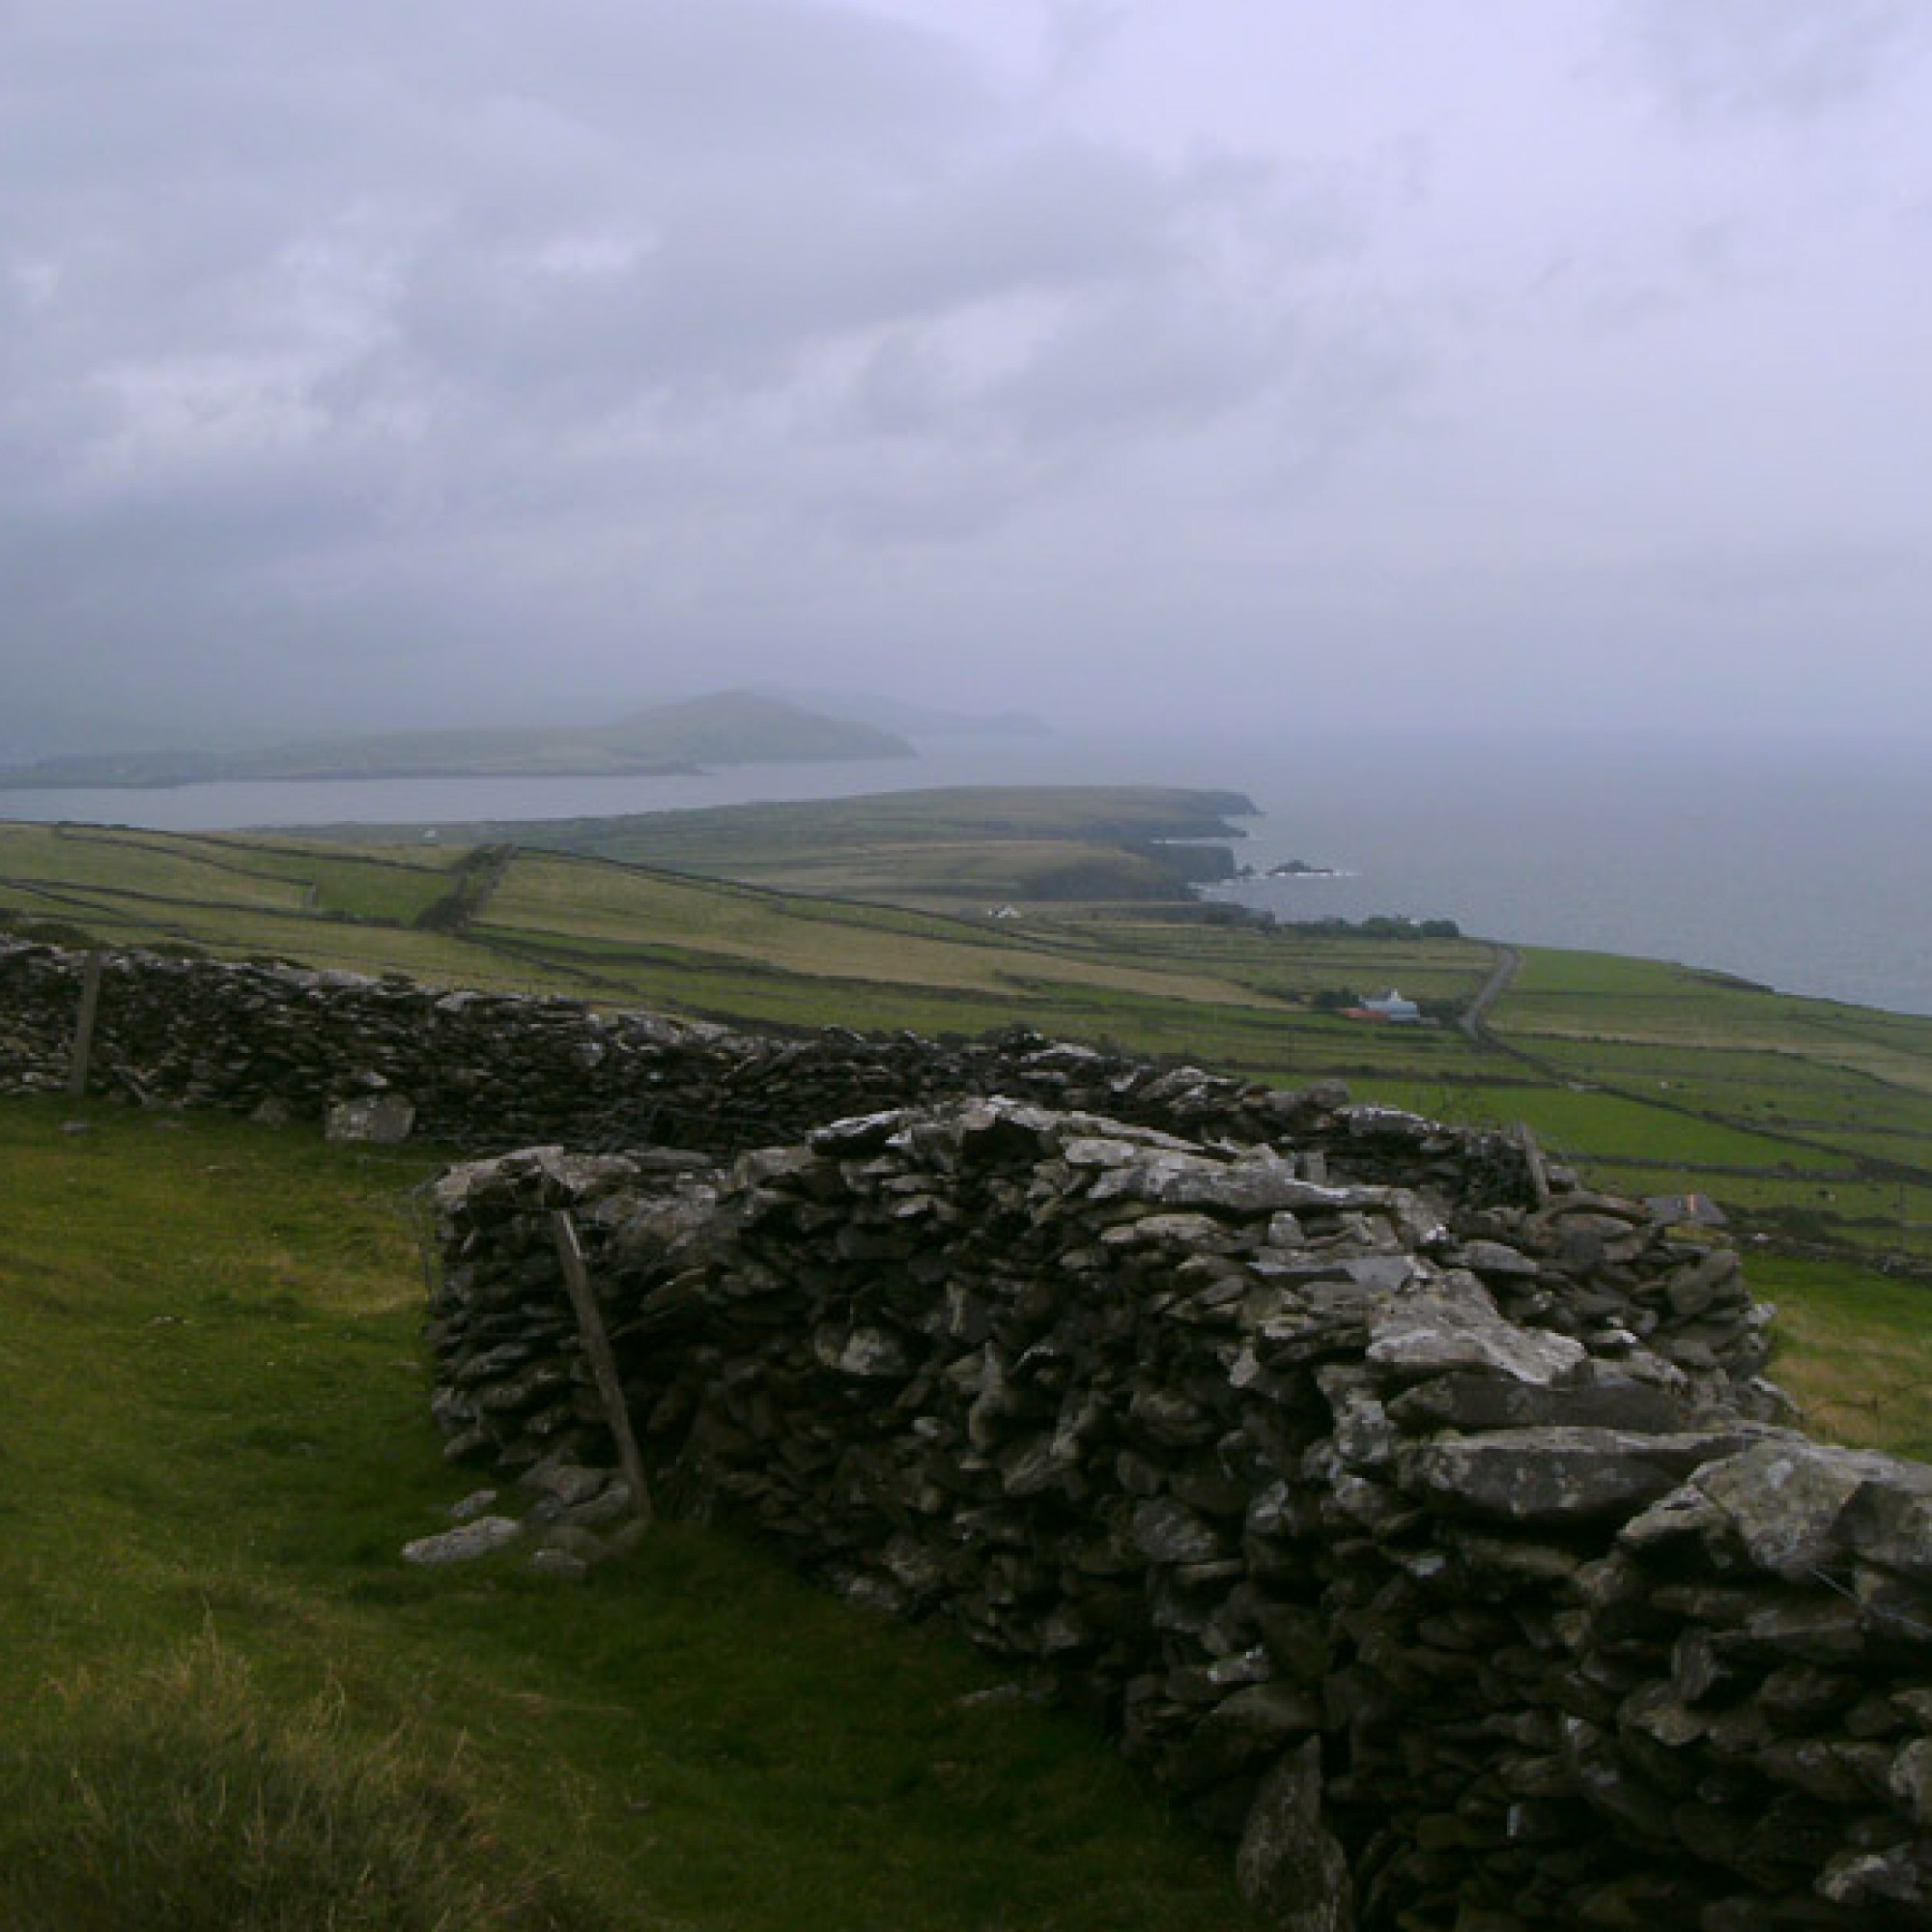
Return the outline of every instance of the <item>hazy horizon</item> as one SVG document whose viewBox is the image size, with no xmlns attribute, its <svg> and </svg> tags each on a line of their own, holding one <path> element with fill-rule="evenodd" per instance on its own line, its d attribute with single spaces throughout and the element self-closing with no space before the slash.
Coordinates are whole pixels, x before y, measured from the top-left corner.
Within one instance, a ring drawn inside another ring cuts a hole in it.
<svg viewBox="0 0 1932 1932">
<path fill-rule="evenodd" d="M 1924 657 L 1932 600 L 1932 370 L 1921 347 L 1932 305 L 1932 7 L 1892 0 L 1507 0 L 1480 9 L 1306 0 L 568 0 L 537 16 L 496 0 L 439 0 L 365 17 L 317 4 L 18 0 L 0 21 L 0 762 L 72 752 L 274 743 L 361 731 L 576 723 L 729 687 L 848 692 L 959 712 L 1031 711 L 1064 731 L 1148 736 L 1268 722 L 1291 733 L 1932 739 Z"/>
</svg>

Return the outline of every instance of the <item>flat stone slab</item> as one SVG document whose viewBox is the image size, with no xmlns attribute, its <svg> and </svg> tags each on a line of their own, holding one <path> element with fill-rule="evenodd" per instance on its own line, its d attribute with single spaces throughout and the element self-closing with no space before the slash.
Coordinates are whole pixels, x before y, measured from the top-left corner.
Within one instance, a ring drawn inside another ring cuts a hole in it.
<svg viewBox="0 0 1932 1932">
<path fill-rule="evenodd" d="M 1735 1434 L 1642 1435 L 1628 1431 L 1562 1426 L 1492 1432 L 1479 1436 L 1447 1438 L 1405 1447 L 1396 1457 L 1400 1488 L 1435 1507 L 1525 1523 L 1558 1523 L 1629 1514 L 1643 1508 L 1677 1487 L 1695 1467 L 1741 1446 Z"/>
<path fill-rule="evenodd" d="M 407 1140 L 415 1122 L 414 1104 L 401 1094 L 384 1094 L 340 1102 L 329 1109 L 326 1121 L 326 1138 L 332 1142 L 394 1145 Z"/>
<path fill-rule="evenodd" d="M 1570 1337 L 1511 1322 L 1500 1314 L 1489 1293 L 1474 1275 L 1456 1270 L 1373 1312 L 1367 1359 L 1378 1366 L 1419 1378 L 1458 1370 L 1486 1371 L 1531 1387 L 1548 1388 L 1576 1374 L 1588 1358 L 1584 1346 Z"/>
<path fill-rule="evenodd" d="M 436 1567 L 478 1559 L 516 1541 L 523 1533 L 523 1526 L 514 1519 L 495 1515 L 482 1517 L 444 1532 L 415 1540 L 403 1547 L 403 1560 L 421 1567 Z"/>
<path fill-rule="evenodd" d="M 1796 1434 L 1780 1434 L 1697 1474 L 1695 1488 L 1729 1520 L 1754 1564 L 1789 1581 L 1802 1581 L 1822 1566 L 1855 1554 L 1916 1580 L 1932 1580 L 1932 1470 L 1877 1454 L 1817 1444 Z"/>
</svg>

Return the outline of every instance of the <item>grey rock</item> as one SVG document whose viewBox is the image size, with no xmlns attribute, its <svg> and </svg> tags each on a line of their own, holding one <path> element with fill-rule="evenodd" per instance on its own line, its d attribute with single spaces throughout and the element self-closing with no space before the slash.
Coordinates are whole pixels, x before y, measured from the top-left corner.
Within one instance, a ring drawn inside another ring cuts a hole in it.
<svg viewBox="0 0 1932 1932">
<path fill-rule="evenodd" d="M 1684 1399 L 1658 1385 L 1590 1364 L 1582 1377 L 1554 1385 L 1533 1383 L 1497 1371 L 1449 1373 L 1409 1388 L 1387 1405 L 1390 1415 L 1406 1432 L 1423 1434 L 1445 1428 L 1469 1431 L 1552 1426 L 1582 1426 L 1659 1434 L 1680 1430 L 1687 1416 Z"/>
<path fill-rule="evenodd" d="M 1204 1213 L 1176 1211 L 1151 1214 L 1107 1228 L 1099 1236 L 1103 1247 L 1109 1251 L 1155 1246 L 1197 1247 L 1217 1241 L 1223 1232 L 1221 1225 Z"/>
<path fill-rule="evenodd" d="M 1838 1523 L 1838 1535 L 1861 1557 L 1918 1584 L 1932 1584 L 1932 1467 L 1880 1457 Z"/>
<path fill-rule="evenodd" d="M 546 1529 L 538 1540 L 540 1551 L 564 1552 L 589 1567 L 610 1559 L 611 1552 L 610 1545 L 586 1526 L 558 1524 Z"/>
<path fill-rule="evenodd" d="M 1619 1713 L 1619 1724 L 1639 1732 L 1673 1750 L 1695 1742 L 1707 1732 L 1710 1720 L 1682 1702 L 1672 1686 L 1662 1684 L 1644 1687 L 1625 1701 Z"/>
<path fill-rule="evenodd" d="M 414 1103 L 399 1094 L 378 1093 L 339 1102 L 327 1110 L 325 1134 L 328 1141 L 384 1145 L 398 1144 L 408 1139 L 416 1120 Z"/>
<path fill-rule="evenodd" d="M 517 1486 L 534 1494 L 550 1497 L 562 1507 L 570 1507 L 586 1502 L 603 1491 L 611 1480 L 611 1472 L 565 1462 L 550 1461 L 533 1466 L 519 1476 Z"/>
<path fill-rule="evenodd" d="M 1346 1857 L 1323 1816 L 1321 1739 L 1312 1738 L 1285 1756 L 1264 1783 L 1248 1814 L 1236 1858 L 1236 1880 L 1244 1897 L 1281 1932 L 1354 1932 L 1353 1889 Z"/>
<path fill-rule="evenodd" d="M 1788 1659 L 1832 1665 L 1851 1662 L 1864 1651 L 1869 1617 L 1858 1603 L 1821 1589 L 1770 1603 L 1748 1614 L 1741 1631 L 1726 1634 L 1724 1642 L 1736 1654 L 1777 1663 Z"/>
<path fill-rule="evenodd" d="M 849 1157 L 882 1149 L 905 1123 L 905 1115 L 899 1109 L 842 1119 L 819 1127 L 809 1136 L 809 1147 L 813 1152 L 838 1157 Z M 990 1122 L 994 1117 L 987 1113 L 984 1117 Z"/>
<path fill-rule="evenodd" d="M 1293 1162 L 1264 1149 L 1229 1162 L 1183 1151 L 1154 1151 L 1101 1174 L 1090 1192 L 1096 1203 L 1116 1199 L 1138 1200 L 1168 1208 L 1214 1209 L 1230 1214 L 1260 1215 L 1307 1209 L 1337 1211 L 1349 1207 L 1378 1203 L 1385 1197 L 1380 1189 L 1330 1188 L 1299 1178 Z"/>
<path fill-rule="evenodd" d="M 1474 1239 L 1463 1245 L 1451 1258 L 1458 1264 L 1482 1276 L 1513 1280 L 1535 1279 L 1539 1273 L 1539 1263 L 1515 1248 L 1500 1242 L 1485 1239 Z"/>
<path fill-rule="evenodd" d="M 1403 1294 L 1372 1316 L 1366 1357 L 1373 1364 L 1413 1379 L 1458 1370 L 1487 1371 L 1531 1386 L 1547 1388 L 1577 1373 L 1588 1358 L 1582 1345 L 1565 1336 L 1519 1327 L 1501 1316 L 1489 1293 L 1473 1274 L 1456 1270 L 1425 1283 L 1415 1292 Z"/>
<path fill-rule="evenodd" d="M 525 1533 L 517 1520 L 500 1516 L 483 1516 L 450 1530 L 412 1541 L 401 1551 L 404 1561 L 422 1567 L 437 1567 L 475 1560 L 517 1541 Z"/>
<path fill-rule="evenodd" d="M 863 1380 L 890 1380 L 903 1378 L 912 1366 L 905 1343 L 894 1333 L 875 1327 L 860 1326 L 842 1332 L 835 1327 L 822 1328 L 813 1336 L 813 1350 L 820 1363 L 841 1375 Z"/>
<path fill-rule="evenodd" d="M 529 1567 L 535 1572 L 563 1581 L 582 1582 L 587 1578 L 593 1566 L 582 1557 L 561 1548 L 547 1544 L 532 1551 Z"/>
<path fill-rule="evenodd" d="M 1915 1823 L 1922 1829 L 1932 1829 L 1932 1739 L 1918 1738 L 1901 1747 L 1893 1757 L 1889 1776 L 1889 1789 L 1907 1807 Z"/>
<path fill-rule="evenodd" d="M 1371 1298 L 1395 1295 L 1409 1286 L 1419 1272 L 1417 1262 L 1406 1252 L 1350 1257 L 1341 1264 L 1341 1270 L 1349 1282 Z"/>
<path fill-rule="evenodd" d="M 1695 1487 L 1727 1518 L 1752 1562 L 1788 1580 L 1801 1581 L 1845 1549 L 1837 1529 L 1850 1505 L 1872 1481 L 1884 1479 L 1884 1459 L 1813 1444 L 1795 1435 L 1782 1435 L 1750 1446 L 1742 1453 L 1696 1472 Z"/>
<path fill-rule="evenodd" d="M 1932 1852 L 1911 1844 L 1885 1851 L 1849 1851 L 1833 1859 L 1815 1887 L 1824 1899 L 1853 1908 L 1897 1905 L 1932 1911 Z M 1847 1926 L 1857 1926 L 1859 1919 L 1847 1919 Z"/>
<path fill-rule="evenodd" d="M 1720 1547 L 1734 1539 L 1734 1520 L 1730 1513 L 1693 1485 L 1688 1485 L 1671 1491 L 1646 1509 L 1632 1517 L 1617 1533 L 1620 1545 L 1637 1550 L 1693 1541 Z"/>
<path fill-rule="evenodd" d="M 559 1526 L 594 1529 L 626 1522 L 635 1518 L 635 1504 L 630 1487 L 624 1480 L 613 1478 L 584 1501 L 562 1508 L 557 1518 Z"/>
<path fill-rule="evenodd" d="M 1402 1489 L 1435 1505 L 1527 1524 L 1585 1520 L 1635 1512 L 1673 1490 L 1693 1467 L 1735 1444 L 1736 1436 L 1709 1434 L 1653 1435 L 1601 1429 L 1556 1427 L 1494 1432 L 1486 1435 L 1406 1444 L 1395 1461 Z"/>
<path fill-rule="evenodd" d="M 1210 1561 L 1223 1555 L 1226 1548 L 1219 1534 L 1197 1514 L 1172 1499 L 1156 1499 L 1138 1506 L 1133 1512 L 1131 1533 L 1135 1548 L 1151 1562 L 1163 1564 L 1185 1564 Z"/>
</svg>

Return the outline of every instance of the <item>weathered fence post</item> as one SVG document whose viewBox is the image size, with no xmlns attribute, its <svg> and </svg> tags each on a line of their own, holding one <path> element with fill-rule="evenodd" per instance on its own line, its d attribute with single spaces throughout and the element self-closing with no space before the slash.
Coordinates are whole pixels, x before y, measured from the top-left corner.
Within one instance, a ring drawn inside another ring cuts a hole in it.
<svg viewBox="0 0 1932 1932">
<path fill-rule="evenodd" d="M 67 1091 L 71 1097 L 79 1098 L 85 1095 L 104 970 L 104 954 L 98 950 L 89 952 L 84 965 L 81 999 L 72 1044 Z"/>
<path fill-rule="evenodd" d="M 1526 1122 L 1518 1122 L 1516 1137 L 1524 1159 L 1538 1208 L 1544 1208 L 1549 1206 L 1552 1197 L 1547 1163 L 1534 1134 Z"/>
<path fill-rule="evenodd" d="M 654 1514 L 641 1456 L 631 1426 L 613 1354 L 592 1292 L 577 1229 L 568 1209 L 555 1209 L 552 1218 L 556 1248 L 585 1351 L 616 1447 L 623 1475 L 629 1488 L 639 1522 L 649 1526 Z"/>
</svg>

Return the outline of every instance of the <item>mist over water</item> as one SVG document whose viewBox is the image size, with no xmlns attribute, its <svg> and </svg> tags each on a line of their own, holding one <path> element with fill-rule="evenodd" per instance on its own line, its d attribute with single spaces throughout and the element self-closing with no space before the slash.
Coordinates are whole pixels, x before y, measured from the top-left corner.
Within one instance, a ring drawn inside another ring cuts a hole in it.
<svg viewBox="0 0 1932 1932">
<path fill-rule="evenodd" d="M 307 824 L 557 818 L 976 783 L 1165 783 L 1244 791 L 1262 808 L 1236 856 L 1258 873 L 1293 858 L 1345 876 L 1242 880 L 1226 895 L 1291 920 L 1391 914 L 1456 920 L 1471 935 L 1647 955 L 1737 974 L 1785 990 L 1929 1015 L 1932 1005 L 1932 762 L 1907 746 L 1810 748 L 1660 741 L 1443 741 L 1410 737 L 1310 739 L 1287 730 L 1200 739 L 1085 741 L 1062 737 L 940 746 L 912 760 L 739 768 L 685 779 L 441 780 L 227 784 L 164 791 L 0 792 L 0 816 L 195 830 Z"/>
</svg>

